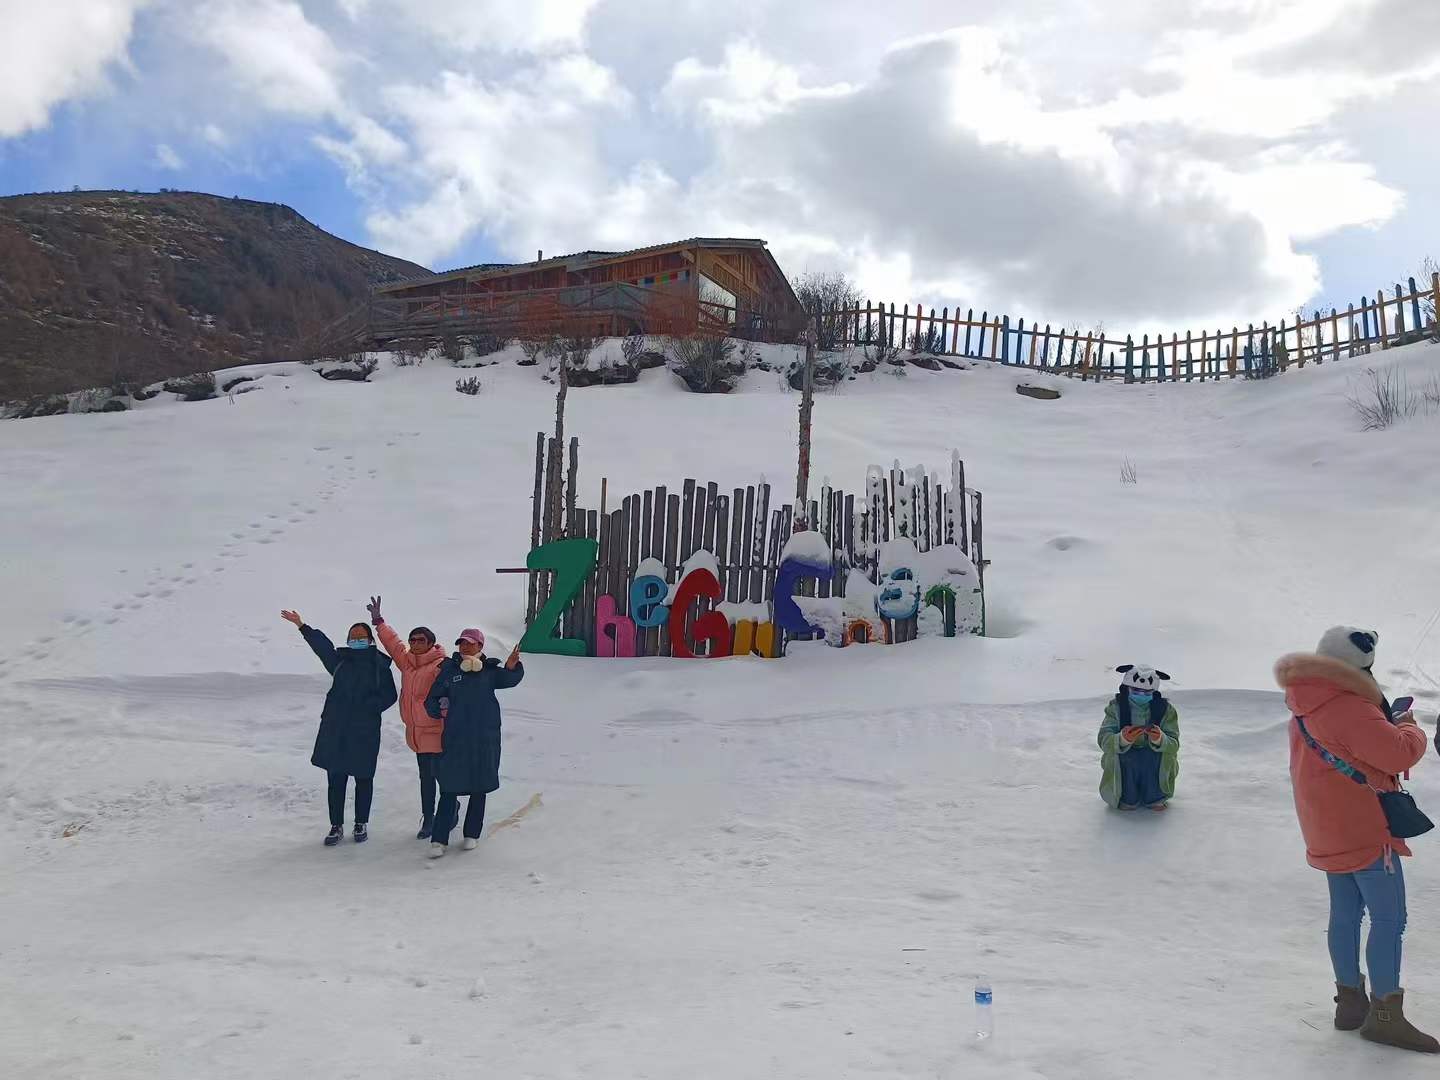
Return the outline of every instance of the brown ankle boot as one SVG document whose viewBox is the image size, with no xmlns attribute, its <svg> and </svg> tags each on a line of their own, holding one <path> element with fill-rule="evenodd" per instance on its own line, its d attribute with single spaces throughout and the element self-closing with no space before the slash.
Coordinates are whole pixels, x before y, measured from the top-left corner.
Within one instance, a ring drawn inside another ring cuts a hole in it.
<svg viewBox="0 0 1440 1080">
<path fill-rule="evenodd" d="M 1337 1006 L 1333 1025 L 1340 1031 L 1354 1031 L 1360 1029 L 1368 1014 L 1370 1005 L 1363 976 L 1359 988 L 1336 984 L 1337 994 L 1334 1000 Z"/>
<path fill-rule="evenodd" d="M 1361 1028 L 1361 1036 L 1370 1041 L 1423 1053 L 1440 1053 L 1440 1042 L 1415 1028 L 1405 1017 L 1403 1011 L 1404 991 L 1400 990 L 1383 998 L 1374 998 Z"/>
</svg>

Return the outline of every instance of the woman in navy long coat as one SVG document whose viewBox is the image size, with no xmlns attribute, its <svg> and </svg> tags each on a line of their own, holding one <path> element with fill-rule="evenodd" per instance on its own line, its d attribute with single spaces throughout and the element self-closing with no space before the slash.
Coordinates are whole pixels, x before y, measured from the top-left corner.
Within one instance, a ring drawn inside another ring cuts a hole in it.
<svg viewBox="0 0 1440 1080">
<path fill-rule="evenodd" d="M 428 715 L 437 719 L 444 717 L 443 749 L 436 768 L 440 791 L 429 855 L 434 859 L 447 853 L 449 834 L 457 820 L 460 794 L 469 795 L 463 830 L 463 848 L 472 850 L 480 838 L 487 794 L 498 788 L 501 747 L 501 711 L 495 691 L 516 686 L 525 676 L 517 645 L 503 665 L 496 659 L 483 656 L 484 634 L 478 629 L 464 629 L 457 640 L 457 652 L 442 664 L 425 703 Z"/>
<path fill-rule="evenodd" d="M 325 840 L 325 846 L 335 846 L 343 836 L 344 805 L 349 777 L 355 777 L 355 842 L 364 842 L 368 837 L 368 822 L 381 735 L 381 714 L 398 700 L 389 657 L 375 648 L 370 628 L 364 623 L 356 623 L 348 630 L 346 648 L 338 649 L 323 632 L 304 623 L 297 612 L 286 610 L 281 616 L 296 626 L 333 679 L 325 701 L 310 763 L 326 771 L 331 829 Z"/>
</svg>

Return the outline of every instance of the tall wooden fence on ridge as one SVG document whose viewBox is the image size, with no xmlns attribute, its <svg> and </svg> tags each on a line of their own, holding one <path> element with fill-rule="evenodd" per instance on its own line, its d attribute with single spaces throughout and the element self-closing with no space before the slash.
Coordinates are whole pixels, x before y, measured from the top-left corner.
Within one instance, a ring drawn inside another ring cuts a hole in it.
<svg viewBox="0 0 1440 1080">
<path fill-rule="evenodd" d="M 1317 311 L 1308 320 L 1205 330 L 1118 339 L 1091 332 L 1081 333 L 991 313 L 955 310 L 878 304 L 870 301 L 821 311 L 825 335 L 841 346 L 888 345 L 903 347 L 919 346 L 920 351 L 996 361 L 1084 379 L 1122 379 L 1128 383 L 1267 377 L 1294 365 L 1325 362 L 1423 339 L 1440 309 L 1440 273 L 1434 273 L 1427 289 L 1419 289 L 1413 276 L 1405 289 L 1396 283 L 1392 297 L 1382 291 L 1342 310 Z"/>
</svg>

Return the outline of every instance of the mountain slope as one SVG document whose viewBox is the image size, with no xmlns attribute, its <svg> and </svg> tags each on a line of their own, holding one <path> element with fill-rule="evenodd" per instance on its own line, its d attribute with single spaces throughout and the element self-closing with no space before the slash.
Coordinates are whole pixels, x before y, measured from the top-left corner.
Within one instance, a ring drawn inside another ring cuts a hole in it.
<svg viewBox="0 0 1440 1080">
<path fill-rule="evenodd" d="M 0 400 L 128 380 L 139 382 L 233 363 L 284 358 L 308 335 L 363 298 L 370 285 L 429 274 L 423 267 L 351 244 L 321 230 L 287 206 L 195 193 L 78 192 L 0 197 Z"/>
</svg>

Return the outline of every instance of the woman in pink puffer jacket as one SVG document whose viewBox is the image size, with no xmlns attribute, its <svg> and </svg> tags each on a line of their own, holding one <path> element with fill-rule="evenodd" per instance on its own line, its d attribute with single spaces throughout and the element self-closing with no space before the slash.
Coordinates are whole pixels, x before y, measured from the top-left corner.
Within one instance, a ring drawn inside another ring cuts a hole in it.
<svg viewBox="0 0 1440 1080">
<path fill-rule="evenodd" d="M 1366 1039 L 1427 1053 L 1440 1053 L 1440 1042 L 1414 1028 L 1404 1017 L 1400 972 L 1402 939 L 1406 918 L 1404 878 L 1399 857 L 1412 854 L 1403 840 L 1392 836 L 1376 792 L 1398 790 L 1398 775 L 1422 760 L 1428 740 L 1409 713 L 1392 720 L 1389 705 L 1371 673 L 1379 634 L 1338 626 L 1326 632 L 1314 654 L 1292 654 L 1279 660 L 1274 671 L 1294 717 L 1290 725 L 1290 767 L 1295 805 L 1311 866 L 1326 872 L 1330 898 L 1329 947 L 1337 985 L 1335 1026 L 1342 1030 L 1359 1030 Z M 1368 998 L 1359 962 L 1361 917 L 1368 909 L 1371 923 L 1366 955 L 1372 996 Z M 1365 777 L 1363 783 L 1336 765 L 1342 763 Z"/>
<path fill-rule="evenodd" d="M 401 672 L 400 711 L 405 726 L 407 744 L 416 756 L 420 782 L 422 820 L 417 839 L 428 839 L 432 833 L 437 797 L 436 765 L 442 749 L 444 721 L 431 718 L 426 711 L 425 702 L 440 667 L 448 655 L 443 647 L 438 646 L 435 634 L 425 626 L 417 627 L 409 633 L 408 646 L 385 621 L 380 610 L 381 597 L 376 595 L 367 606 L 382 645 Z"/>
</svg>

